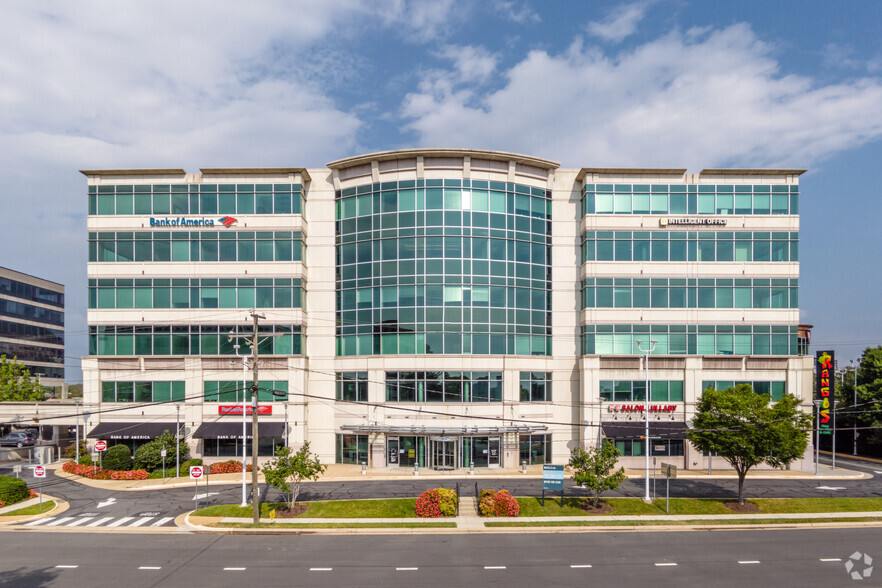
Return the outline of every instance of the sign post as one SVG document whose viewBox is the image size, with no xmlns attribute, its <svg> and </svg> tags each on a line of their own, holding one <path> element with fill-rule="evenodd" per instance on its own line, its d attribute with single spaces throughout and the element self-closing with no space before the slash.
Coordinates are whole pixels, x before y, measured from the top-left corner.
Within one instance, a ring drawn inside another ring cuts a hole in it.
<svg viewBox="0 0 882 588">
<path fill-rule="evenodd" d="M 38 491 L 40 499 L 40 507 L 39 511 L 42 512 L 43 506 L 42 485 L 42 481 L 46 474 L 45 466 L 40 465 L 34 466 L 34 477 L 39 479 Z"/>
<path fill-rule="evenodd" d="M 564 465 L 552 465 L 548 464 L 543 466 L 543 478 L 542 501 L 542 506 L 544 507 L 546 490 L 560 490 L 561 494 L 561 507 L 563 506 L 564 490 Z"/>
<path fill-rule="evenodd" d="M 669 490 L 670 478 L 677 478 L 677 468 L 675 465 L 662 463 L 661 468 L 665 475 L 666 479 L 666 514 L 670 513 L 669 512 Z"/>
<path fill-rule="evenodd" d="M 99 455 L 99 470 L 103 469 L 102 466 L 102 459 L 103 453 L 107 448 L 107 442 L 103 440 L 97 440 L 95 446 L 95 450 Z"/>
<path fill-rule="evenodd" d="M 166 449 L 162 449 L 160 453 L 161 453 L 162 463 L 162 474 L 163 482 L 164 484 L 165 476 L 165 459 L 167 455 L 167 451 Z"/>
<path fill-rule="evenodd" d="M 196 503 L 197 509 L 199 508 L 198 493 L 198 480 L 204 476 L 204 470 L 203 466 L 190 466 L 189 473 L 189 477 L 195 481 L 195 489 Z"/>
</svg>

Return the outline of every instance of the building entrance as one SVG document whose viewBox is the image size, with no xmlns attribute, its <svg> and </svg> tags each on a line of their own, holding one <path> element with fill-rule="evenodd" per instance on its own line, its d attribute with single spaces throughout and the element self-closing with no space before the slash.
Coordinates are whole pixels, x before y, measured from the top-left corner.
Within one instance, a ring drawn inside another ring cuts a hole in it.
<svg viewBox="0 0 882 588">
<path fill-rule="evenodd" d="M 457 444 L 456 439 L 448 437 L 436 437 L 430 439 L 430 453 L 431 461 L 430 466 L 436 470 L 452 470 L 457 467 L 456 460 L 457 453 L 456 448 Z"/>
</svg>

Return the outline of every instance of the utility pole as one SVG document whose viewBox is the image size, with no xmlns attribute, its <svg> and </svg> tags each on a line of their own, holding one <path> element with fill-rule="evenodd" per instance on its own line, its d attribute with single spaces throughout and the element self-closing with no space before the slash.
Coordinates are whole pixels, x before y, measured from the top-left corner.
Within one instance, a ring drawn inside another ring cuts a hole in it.
<svg viewBox="0 0 882 588">
<path fill-rule="evenodd" d="M 858 360 L 858 365 L 854 367 L 854 360 L 850 360 L 850 364 L 852 365 L 854 373 L 853 400 L 853 455 L 858 456 L 857 437 L 857 371 L 860 365 L 860 360 Z"/>
<path fill-rule="evenodd" d="M 176 403 L 176 409 L 177 413 L 176 420 L 176 433 L 175 437 L 176 445 L 175 449 L 176 461 L 176 477 L 180 478 L 180 457 L 179 453 L 180 443 L 180 403 Z"/>
<path fill-rule="evenodd" d="M 649 418 L 650 385 L 649 378 L 649 369 L 648 364 L 649 356 L 654 350 L 657 340 L 649 340 L 649 348 L 643 349 L 641 340 L 637 340 L 638 350 L 644 353 L 645 381 L 645 400 L 644 405 L 645 427 L 645 440 L 644 444 L 645 462 L 645 493 L 644 502 L 651 503 L 649 487 L 650 451 Z"/>
<path fill-rule="evenodd" d="M 76 463 L 79 464 L 80 456 L 80 445 L 79 422 L 79 413 L 80 399 L 75 397 L 76 413 L 76 424 L 75 428 L 76 436 Z"/>
<path fill-rule="evenodd" d="M 258 357 L 259 350 L 258 327 L 258 319 L 266 317 L 252 311 L 251 316 L 253 320 L 253 336 L 252 343 L 253 365 L 252 398 L 252 490 L 253 524 L 259 524 L 260 514 L 260 503 L 258 479 L 258 371 L 259 364 Z"/>
</svg>

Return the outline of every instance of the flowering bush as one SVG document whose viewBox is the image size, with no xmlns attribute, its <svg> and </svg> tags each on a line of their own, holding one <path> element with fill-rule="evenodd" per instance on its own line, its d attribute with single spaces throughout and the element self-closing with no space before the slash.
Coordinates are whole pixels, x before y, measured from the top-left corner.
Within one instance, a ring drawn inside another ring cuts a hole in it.
<svg viewBox="0 0 882 588">
<path fill-rule="evenodd" d="M 36 490 L 32 489 L 30 489 L 28 490 L 29 494 L 29 498 L 36 498 L 40 495 L 39 494 Z"/>
<path fill-rule="evenodd" d="M 209 475 L 233 473 L 242 473 L 242 462 L 235 460 L 229 460 L 227 461 L 211 464 L 208 471 Z M 252 465 L 248 464 L 246 471 L 251 473 L 252 469 Z M 260 469 L 258 466 L 258 472 Z"/>
<path fill-rule="evenodd" d="M 149 476 L 147 471 L 142 469 L 122 471 L 100 469 L 96 466 L 92 465 L 82 465 L 71 462 L 67 462 L 62 467 L 63 471 L 91 479 L 102 480 L 146 480 Z"/>
<path fill-rule="evenodd" d="M 494 516 L 515 517 L 519 515 L 519 504 L 515 498 L 506 490 L 502 490 L 495 492 L 492 490 L 482 490 L 480 494 L 479 511 L 482 516 Z"/>
<path fill-rule="evenodd" d="M 455 491 L 451 489 L 437 488 L 424 491 L 418 498 L 414 509 L 418 517 L 431 518 L 455 515 L 458 499 Z"/>
</svg>

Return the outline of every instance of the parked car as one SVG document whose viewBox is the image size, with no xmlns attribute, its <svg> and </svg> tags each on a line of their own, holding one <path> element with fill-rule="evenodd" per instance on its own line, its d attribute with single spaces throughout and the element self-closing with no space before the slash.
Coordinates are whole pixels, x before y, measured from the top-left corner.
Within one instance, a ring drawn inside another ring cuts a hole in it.
<svg viewBox="0 0 882 588">
<path fill-rule="evenodd" d="M 11 433 L 3 437 L 0 437 L 0 446 L 8 446 L 21 448 L 27 446 L 32 446 L 36 443 L 34 437 L 26 433 Z"/>
</svg>

